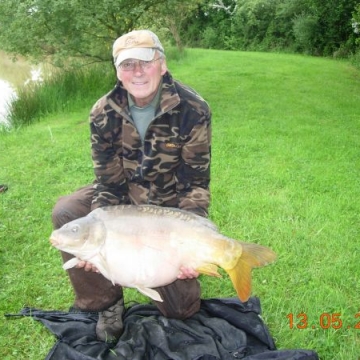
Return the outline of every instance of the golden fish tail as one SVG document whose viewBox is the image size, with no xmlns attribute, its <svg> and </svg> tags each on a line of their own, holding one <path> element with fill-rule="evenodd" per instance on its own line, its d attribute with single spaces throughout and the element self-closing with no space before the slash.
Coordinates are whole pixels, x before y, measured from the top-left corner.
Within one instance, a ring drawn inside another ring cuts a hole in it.
<svg viewBox="0 0 360 360">
<path fill-rule="evenodd" d="M 229 275 L 240 300 L 243 302 L 247 301 L 249 299 L 251 292 L 251 272 L 252 268 L 264 266 L 274 261 L 277 255 L 270 249 L 261 245 L 244 243 L 240 243 L 242 247 L 242 253 L 238 258 L 236 263 L 234 267 L 230 269 L 224 268 Z"/>
</svg>

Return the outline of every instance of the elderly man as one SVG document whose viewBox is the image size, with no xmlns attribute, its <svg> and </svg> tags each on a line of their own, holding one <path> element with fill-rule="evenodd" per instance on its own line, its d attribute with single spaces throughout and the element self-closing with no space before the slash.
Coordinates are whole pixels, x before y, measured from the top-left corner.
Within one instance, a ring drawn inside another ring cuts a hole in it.
<svg viewBox="0 0 360 360">
<path fill-rule="evenodd" d="M 72 194 L 60 198 L 54 207 L 52 216 L 54 228 L 58 228 L 70 221 L 86 215 L 97 207 L 122 204 L 147 204 L 180 208 L 207 217 L 210 196 L 209 192 L 210 168 L 211 113 L 207 103 L 192 89 L 173 79 L 168 71 L 163 47 L 156 35 L 149 30 L 136 30 L 122 36 L 113 43 L 113 55 L 118 81 L 114 89 L 97 101 L 90 114 L 91 143 L 95 177 L 94 184 L 82 188 Z M 99 318 L 96 329 L 98 339 L 106 341 L 113 341 L 118 339 L 123 330 L 122 315 L 124 308 L 123 294 L 121 286 L 114 286 L 93 268 L 90 263 L 82 262 L 77 268 L 67 270 L 75 293 L 74 309 L 99 312 Z M 161 312 L 168 317 L 183 319 L 189 317 L 200 309 L 200 289 L 196 271 L 183 268 L 176 281 L 171 284 L 157 289 L 164 301 L 156 304 Z M 63 261 L 69 260 L 72 256 L 62 252 Z"/>
</svg>

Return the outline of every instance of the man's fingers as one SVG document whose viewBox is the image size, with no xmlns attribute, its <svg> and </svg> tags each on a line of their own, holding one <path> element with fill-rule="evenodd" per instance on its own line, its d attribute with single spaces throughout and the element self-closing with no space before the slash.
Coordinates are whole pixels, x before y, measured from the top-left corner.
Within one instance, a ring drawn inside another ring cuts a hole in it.
<svg viewBox="0 0 360 360">
<path fill-rule="evenodd" d="M 197 278 L 199 275 L 199 273 L 195 270 L 191 268 L 181 267 L 180 270 L 180 272 L 178 276 L 178 279 L 190 279 Z"/>
<path fill-rule="evenodd" d="M 86 263 L 84 269 L 87 273 L 88 272 L 92 271 L 92 270 L 93 267 L 91 263 L 87 262 Z"/>
<path fill-rule="evenodd" d="M 86 264 L 86 262 L 84 261 L 79 261 L 79 262 L 76 266 L 76 268 L 83 268 Z"/>
<path fill-rule="evenodd" d="M 89 262 L 84 261 L 80 261 L 76 266 L 78 268 L 83 268 L 84 270 L 84 271 L 88 272 L 92 271 L 93 272 L 99 273 L 99 270 L 93 265 Z"/>
</svg>

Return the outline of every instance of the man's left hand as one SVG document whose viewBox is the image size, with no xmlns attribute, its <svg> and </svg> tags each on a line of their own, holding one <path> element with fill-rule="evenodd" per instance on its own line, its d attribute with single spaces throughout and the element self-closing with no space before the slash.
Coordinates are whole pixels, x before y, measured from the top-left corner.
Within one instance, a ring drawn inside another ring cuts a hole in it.
<svg viewBox="0 0 360 360">
<path fill-rule="evenodd" d="M 180 272 L 177 277 L 179 279 L 193 279 L 198 277 L 199 275 L 199 273 L 195 270 L 191 268 L 181 267 L 180 270 Z"/>
</svg>

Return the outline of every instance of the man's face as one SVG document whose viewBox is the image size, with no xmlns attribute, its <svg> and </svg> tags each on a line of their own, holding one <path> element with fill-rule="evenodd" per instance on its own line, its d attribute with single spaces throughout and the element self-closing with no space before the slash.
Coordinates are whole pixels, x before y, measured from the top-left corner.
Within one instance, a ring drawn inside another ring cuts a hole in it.
<svg viewBox="0 0 360 360">
<path fill-rule="evenodd" d="M 117 70 L 117 77 L 122 82 L 124 87 L 132 96 L 134 101 L 137 106 L 143 107 L 150 103 L 156 94 L 163 75 L 164 75 L 167 70 L 166 62 L 165 59 L 160 59 L 152 62 L 150 66 L 146 67 L 142 67 L 139 63 L 139 61 L 134 59 L 128 59 L 123 62 L 133 61 L 137 64 L 133 70 L 126 71 L 118 67 Z M 155 54 L 154 60 L 159 58 L 158 54 Z"/>
</svg>

